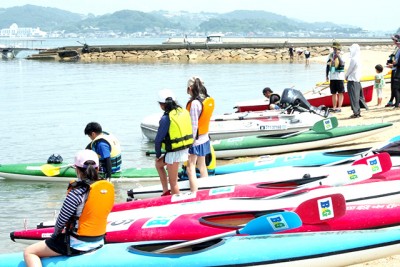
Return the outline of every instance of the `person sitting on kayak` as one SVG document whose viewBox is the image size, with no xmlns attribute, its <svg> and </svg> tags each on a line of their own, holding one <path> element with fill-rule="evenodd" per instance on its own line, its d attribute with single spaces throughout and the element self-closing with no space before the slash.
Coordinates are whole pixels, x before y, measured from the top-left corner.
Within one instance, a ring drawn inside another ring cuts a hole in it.
<svg viewBox="0 0 400 267">
<path fill-rule="evenodd" d="M 122 165 L 121 148 L 120 144 L 117 138 L 113 135 L 103 131 L 101 125 L 96 122 L 91 122 L 86 125 L 84 130 L 84 134 L 89 136 L 92 141 L 86 148 L 95 151 L 98 155 L 100 159 L 100 172 L 104 173 L 104 178 L 110 179 L 112 174 L 120 171 L 121 165 Z"/>
<path fill-rule="evenodd" d="M 24 250 L 24 259 L 27 266 L 42 266 L 40 258 L 57 256 L 62 255 L 70 256 L 83 254 L 98 249 L 104 245 L 104 239 L 106 231 L 107 218 L 114 204 L 114 196 L 115 198 L 114 186 L 109 182 L 100 178 L 98 174 L 99 166 L 99 160 L 97 154 L 90 150 L 82 150 L 77 153 L 75 157 L 74 166 L 78 180 L 70 184 L 66 199 L 65 199 L 55 225 L 54 232 L 50 238 L 31 245 Z"/>
<path fill-rule="evenodd" d="M 267 103 L 268 105 L 270 102 L 270 97 L 273 92 L 271 88 L 267 87 L 265 87 L 262 92 L 266 99 L 265 100 Z"/>
<path fill-rule="evenodd" d="M 272 110 L 277 110 L 281 109 L 280 104 L 279 106 L 280 100 L 280 96 L 277 94 L 271 94 L 270 98 L 270 102 L 269 109 Z"/>
<path fill-rule="evenodd" d="M 159 122 L 159 126 L 155 140 L 155 145 L 156 157 L 155 166 L 159 175 L 163 192 L 162 196 L 179 193 L 178 180 L 179 165 L 188 160 L 189 147 L 193 144 L 193 136 L 191 120 L 189 112 L 177 104 L 175 97 L 171 90 L 167 89 L 159 91 L 159 97 L 158 102 L 164 113 Z M 165 155 L 160 154 L 162 148 L 166 151 Z M 164 167 L 167 166 L 168 177 Z M 168 188 L 168 183 L 169 181 L 170 192 Z"/>
</svg>

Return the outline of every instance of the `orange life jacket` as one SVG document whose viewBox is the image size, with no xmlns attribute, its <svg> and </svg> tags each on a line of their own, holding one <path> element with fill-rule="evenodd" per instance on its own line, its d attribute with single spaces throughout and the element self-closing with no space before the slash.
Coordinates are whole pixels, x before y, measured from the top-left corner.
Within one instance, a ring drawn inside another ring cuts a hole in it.
<svg viewBox="0 0 400 267">
<path fill-rule="evenodd" d="M 78 220 L 78 230 L 73 234 L 84 237 L 96 237 L 104 235 L 106 232 L 107 218 L 114 204 L 114 199 L 115 195 L 114 188 L 113 184 L 112 184 L 106 180 L 97 181 L 90 185 L 90 190 L 88 196 L 81 214 Z"/>
<path fill-rule="evenodd" d="M 213 98 L 212 97 L 208 97 L 204 99 L 197 98 L 197 100 L 199 100 L 202 105 L 202 110 L 199 117 L 198 121 L 198 125 L 197 136 L 208 133 L 209 129 L 210 120 L 214 110 L 215 106 L 215 102 Z M 192 101 L 189 101 L 186 106 L 186 109 L 190 112 Z"/>
</svg>

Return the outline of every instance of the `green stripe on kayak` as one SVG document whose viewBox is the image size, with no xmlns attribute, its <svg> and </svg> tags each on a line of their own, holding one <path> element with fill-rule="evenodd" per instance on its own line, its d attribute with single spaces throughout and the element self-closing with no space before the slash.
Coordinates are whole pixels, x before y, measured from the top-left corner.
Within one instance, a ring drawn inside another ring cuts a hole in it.
<svg viewBox="0 0 400 267">
<path fill-rule="evenodd" d="M 394 125 L 391 123 L 376 123 L 378 124 L 352 126 L 338 127 L 328 131 L 321 133 L 317 133 L 313 131 L 309 131 L 293 136 L 285 138 L 278 137 L 264 136 L 249 136 L 234 138 L 213 141 L 212 144 L 215 151 L 219 151 L 237 149 L 245 149 L 263 147 L 267 147 L 310 142 L 349 135 L 359 133 L 370 131 L 377 129 L 388 127 Z"/>
</svg>

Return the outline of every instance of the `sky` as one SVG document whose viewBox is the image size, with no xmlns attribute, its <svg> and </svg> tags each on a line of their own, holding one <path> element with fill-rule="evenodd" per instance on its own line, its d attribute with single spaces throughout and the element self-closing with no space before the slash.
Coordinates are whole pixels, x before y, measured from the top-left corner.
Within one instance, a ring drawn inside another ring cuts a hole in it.
<svg viewBox="0 0 400 267">
<path fill-rule="evenodd" d="M 319 0 L 211 0 L 203 0 L 199 1 L 191 0 L 82 0 L 13 0 L 11 1 L 1 1 L 0 8 L 5 8 L 29 4 L 47 7 L 53 7 L 77 13 L 86 14 L 91 13 L 97 15 L 101 15 L 125 9 L 147 12 L 158 10 L 177 11 L 186 11 L 195 13 L 206 12 L 224 13 L 236 10 L 262 10 L 271 12 L 285 16 L 302 20 L 308 22 L 332 22 L 338 24 L 346 24 L 360 27 L 366 30 L 373 31 L 389 31 L 394 33 L 400 26 L 400 23 L 394 23 L 395 19 L 389 14 L 396 14 L 389 8 L 394 5 L 393 0 L 366 0 L 362 1 L 342 0 L 329 1 Z"/>
</svg>

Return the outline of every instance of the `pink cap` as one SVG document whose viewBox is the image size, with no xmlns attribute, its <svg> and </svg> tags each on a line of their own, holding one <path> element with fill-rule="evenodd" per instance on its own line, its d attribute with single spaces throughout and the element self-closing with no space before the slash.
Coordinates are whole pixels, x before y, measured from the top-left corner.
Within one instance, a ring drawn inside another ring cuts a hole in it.
<svg viewBox="0 0 400 267">
<path fill-rule="evenodd" d="M 89 165 L 85 164 L 87 161 L 91 161 L 95 162 L 95 165 L 92 165 L 96 168 L 98 168 L 99 164 L 99 159 L 97 154 L 92 150 L 82 150 L 78 152 L 75 157 L 74 166 L 83 168 L 87 168 L 88 166 Z"/>
</svg>

